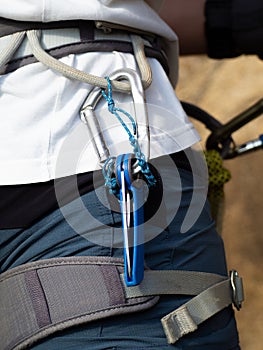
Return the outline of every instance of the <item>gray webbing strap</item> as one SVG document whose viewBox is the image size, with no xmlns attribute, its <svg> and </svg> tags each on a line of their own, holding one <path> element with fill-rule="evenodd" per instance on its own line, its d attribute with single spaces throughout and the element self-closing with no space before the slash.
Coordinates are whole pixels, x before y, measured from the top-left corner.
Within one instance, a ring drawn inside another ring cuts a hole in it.
<svg viewBox="0 0 263 350">
<path fill-rule="evenodd" d="M 132 287 L 126 287 L 123 276 L 123 260 L 109 257 L 68 257 L 66 258 L 56 258 L 29 263 L 10 270 L 0 275 L 0 327 L 1 350 L 21 350 L 41 339 L 57 331 L 91 321 L 115 315 L 146 310 L 158 301 L 158 295 L 167 294 L 178 294 L 195 296 L 188 302 L 166 316 L 161 320 L 169 343 L 173 343 L 184 335 L 197 329 L 198 325 L 233 302 L 233 294 L 235 303 L 239 307 L 243 298 L 241 281 L 235 270 L 229 278 L 214 274 L 191 271 L 158 271 L 146 270 L 144 280 L 140 285 Z"/>
<path fill-rule="evenodd" d="M 238 310 L 241 308 L 241 304 L 244 299 L 242 280 L 238 275 L 236 271 L 231 271 L 230 278 L 214 274 L 192 271 L 150 271 L 145 271 L 145 277 L 141 284 L 133 287 L 125 287 L 125 295 L 129 298 L 142 296 L 178 294 L 179 295 L 195 295 L 195 297 L 177 309 L 162 318 L 161 320 L 165 334 L 169 343 L 173 344 L 183 336 L 196 330 L 199 325 L 229 305 L 233 302 Z"/>
<path fill-rule="evenodd" d="M 161 321 L 169 344 L 170 343 L 174 343 L 183 336 L 196 330 L 200 324 L 232 303 L 232 292 L 229 279 L 228 279 L 213 286 L 204 291 L 174 311 L 162 318 Z"/>
<path fill-rule="evenodd" d="M 196 295 L 200 293 L 211 286 L 219 282 L 226 280 L 225 276 L 221 276 L 216 274 L 193 271 L 167 270 L 146 270 L 144 274 L 144 279 L 139 285 L 130 287 L 125 287 L 125 293 L 126 297 L 130 298 L 135 297 L 155 295 L 167 295 L 178 294 L 185 295 Z M 124 279 L 123 274 L 121 277 Z"/>
</svg>

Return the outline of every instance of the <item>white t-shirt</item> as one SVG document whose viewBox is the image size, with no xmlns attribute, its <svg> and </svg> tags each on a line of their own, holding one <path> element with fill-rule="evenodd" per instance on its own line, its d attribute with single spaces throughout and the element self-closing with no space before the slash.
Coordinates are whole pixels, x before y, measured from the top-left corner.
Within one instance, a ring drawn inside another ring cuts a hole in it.
<svg viewBox="0 0 263 350">
<path fill-rule="evenodd" d="M 80 119 L 79 111 L 92 86 L 67 78 L 38 62 L 20 68 L 13 72 L 0 77 L 0 89 L 1 93 L 0 104 L 1 119 L 0 138 L 0 185 L 6 185 L 41 182 L 60 177 L 100 169 L 99 163 L 87 130 L 87 126 Z M 12 19 L 28 21 L 54 21 L 70 19 L 95 19 L 118 23 L 156 33 L 165 38 L 171 47 L 178 45 L 176 36 L 143 1 L 135 0 L 118 1 L 94 0 L 88 2 L 84 0 L 55 0 L 15 0 L 11 1 L 3 0 L 0 4 L 0 16 Z M 153 82 L 146 92 L 146 97 L 150 131 L 150 157 L 153 158 L 164 154 L 176 152 L 186 148 L 197 142 L 199 138 L 195 130 L 185 114 L 175 94 L 174 89 L 158 61 L 149 59 L 153 75 Z M 133 55 L 118 52 L 106 53 L 90 52 L 76 55 L 71 54 L 61 59 L 64 63 L 86 72 L 103 77 L 120 68 L 137 69 Z M 127 134 L 115 117 L 108 112 L 106 102 L 101 100 L 96 112 L 111 156 L 132 151 Z M 117 104 L 133 115 L 134 111 L 130 95 L 112 93 Z M 144 141 L 141 146 L 144 152 Z M 124 115 L 123 119 L 128 122 Z"/>
</svg>

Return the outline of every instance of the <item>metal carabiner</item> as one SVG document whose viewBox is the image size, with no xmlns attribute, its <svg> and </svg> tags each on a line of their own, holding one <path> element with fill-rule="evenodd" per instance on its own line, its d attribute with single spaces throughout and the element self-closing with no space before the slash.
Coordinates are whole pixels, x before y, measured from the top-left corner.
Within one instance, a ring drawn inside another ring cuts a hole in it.
<svg viewBox="0 0 263 350">
<path fill-rule="evenodd" d="M 132 176 L 132 154 L 122 154 L 116 158 L 116 175 L 120 190 L 120 202 L 122 221 L 124 248 L 124 270 L 125 282 L 127 286 L 131 286 L 138 285 L 143 280 L 144 274 L 144 231 L 143 227 L 144 219 L 144 211 L 143 207 L 144 201 L 144 185 L 135 181 Z"/>
<path fill-rule="evenodd" d="M 105 141 L 102 131 L 95 113 L 95 109 L 97 105 L 101 98 L 101 88 L 95 86 L 91 91 L 85 101 L 80 110 L 80 117 L 83 122 L 87 125 L 91 140 L 92 140 L 93 146 L 99 160 L 100 167 L 102 167 L 105 161 L 110 157 L 110 153 Z M 97 143 L 95 140 L 95 136 L 97 136 Z"/>
<path fill-rule="evenodd" d="M 134 69 L 124 68 L 111 73 L 108 77 L 112 80 L 128 80 L 131 86 L 131 90 L 134 106 L 134 118 L 136 122 L 138 131 L 137 136 L 138 141 L 148 161 L 150 155 L 150 133 L 147 109 L 146 107 L 144 89 L 139 75 Z M 80 110 L 80 116 L 82 121 L 87 125 L 94 148 L 99 160 L 101 167 L 110 156 L 110 152 L 106 144 L 102 131 L 95 113 L 95 109 L 102 96 L 101 93 L 101 88 L 95 87 L 89 94 Z M 95 136 L 98 136 L 95 141 Z"/>
</svg>

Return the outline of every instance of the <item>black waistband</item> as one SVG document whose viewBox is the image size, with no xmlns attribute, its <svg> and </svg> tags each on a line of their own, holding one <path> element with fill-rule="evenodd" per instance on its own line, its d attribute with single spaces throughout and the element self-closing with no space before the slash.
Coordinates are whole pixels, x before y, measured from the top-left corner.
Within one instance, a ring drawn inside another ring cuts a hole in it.
<svg viewBox="0 0 263 350">
<path fill-rule="evenodd" d="M 7 229 L 27 227 L 34 223 L 58 208 L 58 204 L 56 194 L 54 180 L 38 183 L 15 185 L 0 186 L 0 229 Z M 75 199 L 77 195 L 82 195 L 91 191 L 94 189 L 94 181 L 97 186 L 103 185 L 104 181 L 101 171 L 89 172 L 77 175 L 72 181 L 72 176 L 67 177 L 56 180 L 56 186 L 60 186 L 64 198 L 60 198 L 60 205 L 65 205 Z M 162 197 L 162 187 L 161 184 L 149 194 L 149 204 L 146 209 L 146 213 L 150 218 L 154 211 L 158 209 L 159 203 Z M 170 155 L 177 168 L 191 171 L 191 166 L 185 153 L 182 151 Z M 74 186 L 74 181 L 77 181 L 79 193 L 76 193 Z M 152 197 L 155 200 L 151 201 Z"/>
</svg>

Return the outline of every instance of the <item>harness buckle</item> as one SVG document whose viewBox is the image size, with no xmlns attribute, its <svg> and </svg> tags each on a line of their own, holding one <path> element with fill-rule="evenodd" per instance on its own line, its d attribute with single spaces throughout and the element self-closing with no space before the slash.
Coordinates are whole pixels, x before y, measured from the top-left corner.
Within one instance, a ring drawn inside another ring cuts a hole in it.
<svg viewBox="0 0 263 350">
<path fill-rule="evenodd" d="M 234 305 L 238 311 L 240 310 L 242 306 L 242 302 L 244 301 L 244 291 L 243 287 L 242 278 L 241 278 L 236 270 L 231 270 L 230 273 L 230 281 L 232 290 L 233 302 Z"/>
</svg>

